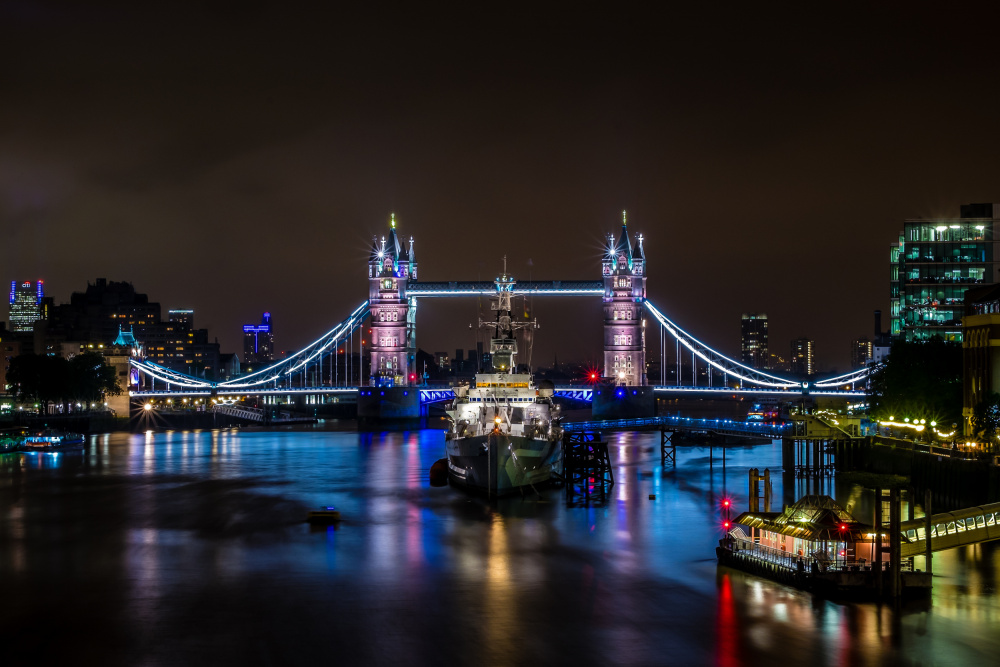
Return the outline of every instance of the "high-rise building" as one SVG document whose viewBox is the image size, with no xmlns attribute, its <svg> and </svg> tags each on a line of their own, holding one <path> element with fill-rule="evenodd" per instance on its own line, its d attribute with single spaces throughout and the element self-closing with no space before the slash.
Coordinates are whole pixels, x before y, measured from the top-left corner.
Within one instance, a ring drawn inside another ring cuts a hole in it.
<svg viewBox="0 0 1000 667">
<path fill-rule="evenodd" d="M 10 330 L 14 332 L 31 332 L 35 322 L 43 319 L 41 306 L 44 295 L 43 281 L 12 281 L 9 302 L 9 308 Z"/>
<path fill-rule="evenodd" d="M 46 323 L 44 341 L 39 337 L 40 331 L 35 332 L 35 352 L 52 354 L 61 340 L 63 353 L 70 346 L 85 344 L 88 348 L 103 349 L 107 346 L 122 347 L 120 336 L 126 333 L 134 340 L 145 358 L 177 371 L 207 379 L 219 378 L 219 345 L 217 341 L 210 343 L 207 329 L 194 329 L 194 310 L 169 310 L 169 321 L 161 321 L 161 308 L 159 303 L 149 301 L 147 295 L 136 292 L 131 283 L 110 281 L 100 277 L 94 284 L 88 284 L 85 292 L 72 293 L 70 304 L 50 305 L 51 314 Z M 44 342 L 44 351 L 39 349 Z"/>
<path fill-rule="evenodd" d="M 250 365 L 269 364 L 273 361 L 274 355 L 273 330 L 270 312 L 264 312 L 259 325 L 247 324 L 243 326 L 244 338 L 244 357 L 243 362 Z"/>
<path fill-rule="evenodd" d="M 434 361 L 441 371 L 451 371 L 451 360 L 448 354 L 442 351 L 434 352 Z"/>
<path fill-rule="evenodd" d="M 927 340 L 935 336 L 949 341 L 962 342 L 961 322 L 966 289 L 996 283 L 1000 257 L 994 249 L 995 242 L 1000 241 L 1000 204 L 985 203 L 961 205 L 959 218 L 911 219 L 904 221 L 904 229 L 890 249 L 890 330 L 892 335 L 910 341 Z"/>
<path fill-rule="evenodd" d="M 49 323 L 52 330 L 61 332 L 70 340 L 110 343 L 116 339 L 120 329 L 132 330 L 136 338 L 148 347 L 162 334 L 160 303 L 149 302 L 146 294 L 136 292 L 132 284 L 125 282 L 108 281 L 104 278 L 98 278 L 94 284 L 88 284 L 85 292 L 73 292 L 69 304 L 60 304 L 53 307 Z"/>
<path fill-rule="evenodd" d="M 853 369 L 862 369 L 872 362 L 873 358 L 873 342 L 865 337 L 853 340 L 851 344 L 851 364 Z"/>
<path fill-rule="evenodd" d="M 743 313 L 741 320 L 741 347 L 742 363 L 757 369 L 769 369 L 768 332 L 768 321 L 766 313 Z"/>
<path fill-rule="evenodd" d="M 790 370 L 794 374 L 810 376 L 814 373 L 814 346 L 812 340 L 804 337 L 791 341 Z"/>
<path fill-rule="evenodd" d="M 168 321 L 174 323 L 183 324 L 191 328 L 193 328 L 194 311 L 189 309 L 176 309 L 168 311 Z"/>
<path fill-rule="evenodd" d="M 645 345 L 642 318 L 643 305 L 646 297 L 646 269 L 642 234 L 638 235 L 635 244 L 631 243 L 623 213 L 623 224 L 617 241 L 610 233 L 602 265 L 604 288 L 604 376 L 618 385 L 636 386 L 646 384 Z"/>
<path fill-rule="evenodd" d="M 139 343 L 144 345 L 146 358 L 165 366 L 189 375 L 209 379 L 220 379 L 220 347 L 217 341 L 210 343 L 208 339 L 208 329 L 194 329 L 194 310 L 168 310 L 168 321 L 153 327 L 146 327 L 144 338 L 136 336 Z"/>
</svg>

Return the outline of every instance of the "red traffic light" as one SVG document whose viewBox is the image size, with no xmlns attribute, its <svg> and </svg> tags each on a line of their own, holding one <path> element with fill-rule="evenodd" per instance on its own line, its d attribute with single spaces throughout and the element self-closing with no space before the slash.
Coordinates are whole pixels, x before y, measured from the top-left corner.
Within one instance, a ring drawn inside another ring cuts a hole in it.
<svg viewBox="0 0 1000 667">
<path fill-rule="evenodd" d="M 730 526 L 730 522 L 728 520 L 723 522 L 723 527 L 727 530 L 728 530 Z"/>
<path fill-rule="evenodd" d="M 416 379 L 416 375 L 411 373 L 409 377 L 411 381 L 414 381 Z"/>
<path fill-rule="evenodd" d="M 730 500 L 728 499 L 724 499 L 723 502 L 723 506 L 727 508 L 730 506 Z"/>
<path fill-rule="evenodd" d="M 846 531 L 847 529 L 847 525 L 843 523 L 842 522 L 839 526 L 839 530 L 842 532 Z"/>
</svg>

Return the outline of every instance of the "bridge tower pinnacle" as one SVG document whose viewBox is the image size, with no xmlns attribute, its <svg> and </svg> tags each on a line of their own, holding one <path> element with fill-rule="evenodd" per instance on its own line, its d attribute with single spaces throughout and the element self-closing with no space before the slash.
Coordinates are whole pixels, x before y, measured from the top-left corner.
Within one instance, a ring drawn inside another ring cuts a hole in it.
<svg viewBox="0 0 1000 667">
<path fill-rule="evenodd" d="M 369 260 L 369 303 L 371 318 L 371 362 L 370 381 L 372 386 L 405 386 L 413 383 L 411 379 L 415 369 L 414 327 L 416 306 L 415 300 L 408 299 L 406 292 L 407 281 L 417 277 L 417 264 L 415 258 L 413 238 L 411 236 L 408 251 L 404 251 L 397 232 L 395 219 L 392 213 L 389 237 L 374 237 Z"/>
<path fill-rule="evenodd" d="M 642 234 L 638 236 L 634 246 L 629 237 L 625 210 L 623 212 L 621 231 L 617 241 L 613 234 L 609 234 L 602 266 L 604 285 L 604 377 L 618 385 L 634 386 L 646 384 L 645 344 L 642 314 L 646 293 L 646 269 Z"/>
</svg>

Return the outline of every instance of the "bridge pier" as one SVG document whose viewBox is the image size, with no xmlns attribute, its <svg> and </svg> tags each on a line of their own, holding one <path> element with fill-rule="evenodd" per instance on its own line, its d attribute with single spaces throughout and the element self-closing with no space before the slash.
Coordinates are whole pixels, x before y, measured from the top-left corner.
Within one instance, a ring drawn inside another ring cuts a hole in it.
<svg viewBox="0 0 1000 667">
<path fill-rule="evenodd" d="M 656 417 L 656 400 L 653 386 L 619 386 L 617 387 L 603 387 L 595 389 L 593 393 L 592 414 L 594 419 L 615 419 Z"/>
<path fill-rule="evenodd" d="M 672 439 L 675 431 L 669 431 L 661 427 L 661 443 L 660 447 L 661 451 L 661 465 L 665 466 L 668 460 L 676 468 L 676 445 Z"/>
<path fill-rule="evenodd" d="M 357 415 L 359 420 L 416 419 L 420 417 L 419 389 L 412 387 L 363 387 L 359 389 L 357 401 Z"/>
<path fill-rule="evenodd" d="M 602 503 L 607 501 L 614 482 L 613 471 L 611 467 L 607 445 L 603 438 L 602 433 L 593 431 L 584 431 L 575 433 L 566 433 L 563 438 L 564 466 L 567 505 L 574 505 L 577 494 L 581 496 L 587 505 L 592 499 Z"/>
</svg>

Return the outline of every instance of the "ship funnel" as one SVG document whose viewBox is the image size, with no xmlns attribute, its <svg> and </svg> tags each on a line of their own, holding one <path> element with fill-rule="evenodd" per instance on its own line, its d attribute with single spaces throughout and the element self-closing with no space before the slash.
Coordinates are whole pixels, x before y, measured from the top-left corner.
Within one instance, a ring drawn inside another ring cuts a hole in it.
<svg viewBox="0 0 1000 667">
<path fill-rule="evenodd" d="M 537 385 L 539 397 L 546 398 L 551 398 L 554 394 L 554 383 L 549 380 L 540 380 Z"/>
</svg>

